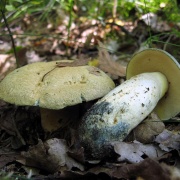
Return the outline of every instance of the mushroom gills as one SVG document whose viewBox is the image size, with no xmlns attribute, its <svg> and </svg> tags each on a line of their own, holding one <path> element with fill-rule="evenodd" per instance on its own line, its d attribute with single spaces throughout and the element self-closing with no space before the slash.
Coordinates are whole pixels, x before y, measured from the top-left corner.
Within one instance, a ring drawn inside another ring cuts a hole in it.
<svg viewBox="0 0 180 180">
<path fill-rule="evenodd" d="M 148 115 L 152 112 L 159 100 L 163 97 L 166 92 L 168 88 L 168 82 L 166 78 L 162 73 L 158 72 L 153 72 L 149 73 L 144 73 L 137 75 L 126 81 L 111 91 L 105 96 L 96 103 L 92 107 L 85 115 L 79 128 L 79 136 L 81 144 L 85 147 L 85 151 L 90 152 L 93 157 L 98 158 L 105 155 L 108 151 L 106 149 L 106 145 L 108 145 L 113 141 L 122 141 L 130 132 L 134 128 Z"/>
</svg>

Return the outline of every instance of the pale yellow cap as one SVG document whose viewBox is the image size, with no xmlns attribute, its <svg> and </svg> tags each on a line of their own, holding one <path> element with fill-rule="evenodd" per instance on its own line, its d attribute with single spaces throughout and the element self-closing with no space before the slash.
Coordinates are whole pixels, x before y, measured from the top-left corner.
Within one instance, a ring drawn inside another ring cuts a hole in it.
<svg viewBox="0 0 180 180">
<path fill-rule="evenodd" d="M 180 112 L 180 66 L 176 59 L 171 55 L 165 51 L 159 49 L 151 48 L 150 49 L 146 49 L 135 54 L 132 58 L 127 67 L 126 78 L 129 79 L 133 76 L 134 76 L 141 73 L 150 72 L 160 72 L 165 75 L 169 83 L 168 90 L 164 97 L 159 101 L 155 109 L 155 111 L 161 120 L 166 120 L 176 115 Z"/>
<path fill-rule="evenodd" d="M 37 106 L 50 109 L 61 109 L 67 106 L 71 106 L 80 103 L 84 101 L 88 101 L 96 99 L 101 97 L 107 94 L 111 90 L 115 87 L 114 83 L 111 78 L 99 69 L 95 67 L 89 66 L 65 67 L 58 67 L 56 63 L 60 61 L 54 61 L 50 62 L 40 62 L 27 65 L 23 67 L 17 69 L 10 73 L 4 78 L 0 84 L 0 99 L 1 99 L 12 104 L 20 105 Z"/>
</svg>

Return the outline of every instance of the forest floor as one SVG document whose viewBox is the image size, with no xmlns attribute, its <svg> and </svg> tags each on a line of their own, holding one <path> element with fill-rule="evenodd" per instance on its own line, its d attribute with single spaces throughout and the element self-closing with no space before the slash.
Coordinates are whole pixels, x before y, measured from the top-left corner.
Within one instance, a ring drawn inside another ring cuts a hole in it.
<svg viewBox="0 0 180 180">
<path fill-rule="evenodd" d="M 99 161 L 91 160 L 87 160 L 82 147 L 72 148 L 75 143 L 75 136 L 77 129 L 69 123 L 64 123 L 62 127 L 53 132 L 47 132 L 42 128 L 39 107 L 19 106 L 10 104 L 1 100 L 0 105 L 0 162 L 1 176 L 11 179 L 92 179 L 144 179 L 148 180 L 152 179 L 156 180 L 167 179 L 180 179 L 180 158 L 179 154 L 180 146 L 180 116 L 174 117 L 168 121 L 160 121 L 154 112 L 150 115 L 139 125 L 133 130 L 123 142 L 118 142 L 112 145 L 113 150 L 116 152 L 116 156 Z M 125 67 L 131 59 L 132 55 L 140 50 L 151 47 L 165 50 L 171 54 L 180 62 L 180 53 L 179 48 L 180 42 L 180 38 L 177 34 L 171 32 L 178 32 L 180 28 L 179 24 L 170 24 L 164 21 L 153 21 L 147 26 L 146 19 L 142 19 L 135 22 L 124 22 L 117 19 L 109 19 L 103 24 L 97 20 L 79 20 L 79 22 L 73 23 L 68 35 L 66 22 L 61 22 L 57 27 L 52 22 L 48 24 L 39 24 L 36 20 L 36 18 L 26 17 L 11 25 L 11 29 L 16 46 L 16 50 L 19 67 L 32 63 L 39 62 L 45 62 L 68 59 L 69 60 L 75 60 L 73 66 L 82 65 L 90 65 L 98 67 L 109 75 L 113 80 L 117 86 L 125 80 L 125 73 L 119 73 L 119 69 Z M 5 76 L 18 67 L 13 51 L 12 42 L 9 36 L 0 36 L 0 80 L 3 80 Z M 98 101 L 84 103 L 79 107 L 83 109 L 79 118 L 80 119 L 91 105 Z M 8 34 L 7 29 L 2 27 L 1 32 Z M 136 136 L 137 132 L 141 135 Z"/>
</svg>

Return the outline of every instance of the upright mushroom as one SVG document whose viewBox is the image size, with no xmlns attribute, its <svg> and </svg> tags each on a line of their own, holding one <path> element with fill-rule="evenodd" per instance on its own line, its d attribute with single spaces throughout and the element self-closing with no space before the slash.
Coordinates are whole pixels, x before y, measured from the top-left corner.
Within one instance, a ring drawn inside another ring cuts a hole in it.
<svg viewBox="0 0 180 180">
<path fill-rule="evenodd" d="M 180 112 L 180 92 L 179 88 L 180 70 L 180 66 L 173 56 L 163 50 L 153 49 L 146 49 L 135 54 L 132 58 L 127 67 L 126 81 L 111 91 L 104 97 L 97 102 L 85 115 L 79 128 L 79 137 L 82 145 L 90 158 L 100 159 L 101 158 L 108 154 L 109 146 L 112 141 L 122 141 L 129 133 L 136 126 L 149 114 L 150 114 L 154 109 L 161 120 L 166 120 L 174 116 Z"/>
<path fill-rule="evenodd" d="M 59 115 L 59 112 L 55 111 L 67 107 L 72 106 L 83 102 L 93 100 L 102 97 L 114 88 L 114 82 L 103 72 L 99 69 L 95 67 L 89 66 L 65 67 L 58 67 L 57 64 L 60 61 L 54 61 L 50 62 L 40 62 L 27 65 L 23 67 L 17 69 L 10 73 L 4 78 L 0 84 L 0 99 L 1 99 L 7 102 L 21 106 L 38 106 L 45 109 L 41 110 L 42 114 L 42 124 L 45 130 L 51 131 L 57 129 L 58 120 L 65 118 L 68 120 L 70 118 L 75 118 L 73 113 L 69 112 L 70 109 L 64 111 L 62 110 Z M 53 119 L 54 117 L 56 122 L 51 118 L 47 119 L 46 116 L 50 114 Z M 71 61 L 65 61 L 70 63 Z M 48 123 L 52 121 L 54 123 Z"/>
</svg>

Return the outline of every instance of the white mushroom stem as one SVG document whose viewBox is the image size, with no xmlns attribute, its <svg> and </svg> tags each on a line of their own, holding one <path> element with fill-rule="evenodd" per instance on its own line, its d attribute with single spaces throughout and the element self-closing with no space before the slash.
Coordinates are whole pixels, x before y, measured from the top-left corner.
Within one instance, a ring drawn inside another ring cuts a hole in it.
<svg viewBox="0 0 180 180">
<path fill-rule="evenodd" d="M 119 86 L 113 90 L 98 102 L 98 104 L 101 103 L 105 102 L 109 103 L 111 109 L 113 109 L 112 113 L 105 113 L 102 117 L 106 122 L 108 126 L 114 125 L 120 122 L 124 122 L 130 124 L 131 124 L 131 126 L 130 130 L 133 128 L 143 120 L 146 116 L 150 114 L 157 104 L 159 100 L 163 97 L 166 92 L 168 88 L 168 82 L 165 76 L 161 73 L 157 72 L 152 72 L 154 73 L 144 73 L 133 77 L 129 80 L 126 81 Z"/>
<path fill-rule="evenodd" d="M 156 72 L 150 73 L 145 73 L 137 75 L 126 81 L 111 91 L 94 105 L 86 114 L 83 119 L 80 128 L 80 139 L 82 143 L 85 147 L 89 148 L 93 151 L 94 148 L 96 152 L 101 148 L 101 146 L 109 142 L 120 140 L 123 140 L 129 133 L 136 126 L 151 113 L 157 104 L 159 100 L 163 97 L 166 92 L 168 88 L 168 82 L 166 78 L 162 73 Z"/>
</svg>

